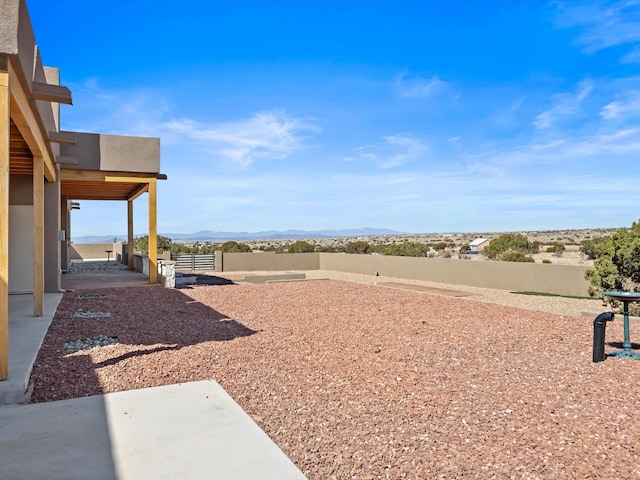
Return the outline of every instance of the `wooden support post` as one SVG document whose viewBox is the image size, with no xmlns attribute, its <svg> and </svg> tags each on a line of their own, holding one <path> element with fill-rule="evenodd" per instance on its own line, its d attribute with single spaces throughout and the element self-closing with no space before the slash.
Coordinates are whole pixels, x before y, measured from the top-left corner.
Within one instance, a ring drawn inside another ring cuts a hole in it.
<svg viewBox="0 0 640 480">
<path fill-rule="evenodd" d="M 33 268 L 33 288 L 34 292 L 33 303 L 33 308 L 34 316 L 43 316 L 44 288 L 44 184 L 44 163 L 42 157 L 34 157 L 33 162 Z"/>
<path fill-rule="evenodd" d="M 7 61 L 6 57 L 0 57 L 0 380 L 8 379 L 8 364 L 9 342 L 8 322 L 9 318 L 8 303 L 9 256 L 8 248 L 9 238 L 9 171 L 10 159 L 9 155 L 10 137 L 10 105 L 9 74 L 2 67 L 3 59 Z"/>
<path fill-rule="evenodd" d="M 148 254 L 149 266 L 149 283 L 153 284 L 157 283 L 157 206 L 156 179 L 149 179 L 148 202 L 148 218 L 149 226 L 148 231 L 149 235 L 148 242 L 148 246 L 149 250 Z"/>
<path fill-rule="evenodd" d="M 128 236 L 127 237 L 127 254 L 128 270 L 134 270 L 134 240 L 133 217 L 133 200 L 128 200 L 127 205 L 128 209 L 127 214 Z"/>
</svg>

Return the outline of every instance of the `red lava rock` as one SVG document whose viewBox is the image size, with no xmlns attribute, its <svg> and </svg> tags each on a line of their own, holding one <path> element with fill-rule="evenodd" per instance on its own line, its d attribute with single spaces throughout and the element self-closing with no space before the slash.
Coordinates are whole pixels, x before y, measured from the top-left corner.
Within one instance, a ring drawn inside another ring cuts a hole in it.
<svg viewBox="0 0 640 480">
<path fill-rule="evenodd" d="M 463 299 L 340 281 L 313 281 L 259 285 L 205 286 L 179 290 L 146 287 L 83 292 L 108 296 L 78 300 L 66 292 L 46 337 L 32 374 L 34 403 L 211 378 L 222 385 L 310 479 L 443 478 L 640 478 L 640 390 L 637 386 L 640 362 L 611 358 L 596 364 L 591 362 L 592 328 L 590 320 Z M 100 335 L 118 336 L 120 344 L 70 353 L 63 352 L 64 341 Z M 113 312 L 110 318 L 73 318 L 78 309 Z M 607 331 L 607 341 L 620 341 L 621 335 L 614 323 Z M 640 324 L 631 323 L 631 338 L 638 342 Z"/>
</svg>

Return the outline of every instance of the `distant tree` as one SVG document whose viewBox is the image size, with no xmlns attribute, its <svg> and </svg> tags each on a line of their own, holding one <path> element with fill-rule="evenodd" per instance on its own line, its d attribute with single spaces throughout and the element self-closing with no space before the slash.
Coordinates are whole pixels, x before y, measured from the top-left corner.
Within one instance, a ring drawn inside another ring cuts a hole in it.
<svg viewBox="0 0 640 480">
<path fill-rule="evenodd" d="M 149 254 L 148 244 L 149 246 L 149 239 L 148 235 L 147 235 L 134 239 L 134 251 L 145 254 Z M 172 240 L 168 237 L 157 235 L 157 249 L 159 253 L 166 250 L 171 250 L 172 244 Z"/>
<path fill-rule="evenodd" d="M 634 222 L 630 228 L 621 228 L 605 240 L 598 243 L 596 247 L 596 253 L 597 257 L 594 261 L 594 268 L 586 271 L 585 278 L 590 281 L 589 293 L 593 296 L 598 296 L 603 291 L 640 291 L 640 222 Z"/>
<path fill-rule="evenodd" d="M 499 260 L 510 262 L 521 262 L 534 263 L 535 261 L 533 258 L 527 255 L 522 252 L 512 250 L 504 253 Z"/>
<path fill-rule="evenodd" d="M 423 243 L 406 241 L 400 244 L 396 244 L 388 245 L 383 252 L 384 255 L 402 256 L 419 257 L 427 257 L 431 247 Z"/>
<path fill-rule="evenodd" d="M 564 244 L 557 242 L 554 243 L 554 244 L 546 248 L 547 253 L 552 253 L 557 257 L 561 257 L 564 252 L 566 248 Z"/>
<path fill-rule="evenodd" d="M 449 247 L 449 243 L 447 242 L 437 242 L 439 243 L 432 244 L 432 247 L 438 252 L 443 250 L 448 247 Z"/>
<path fill-rule="evenodd" d="M 218 246 L 217 249 L 225 253 L 244 253 L 253 251 L 249 245 L 243 243 L 239 243 L 235 241 L 227 241 Z"/>
<path fill-rule="evenodd" d="M 581 242 L 580 247 L 580 251 L 590 260 L 595 260 L 598 256 L 597 250 L 599 245 L 607 241 L 611 236 L 606 236 L 604 237 L 598 237 L 591 239 L 586 239 Z"/>
<path fill-rule="evenodd" d="M 508 234 L 503 234 L 490 241 L 488 245 L 484 248 L 483 253 L 488 259 L 495 260 L 502 260 L 504 255 L 508 252 L 519 252 L 526 255 L 531 251 L 531 244 L 528 240 L 527 237 L 521 234 L 507 233 Z"/>
<path fill-rule="evenodd" d="M 356 241 L 354 242 L 348 242 L 345 247 L 344 250 L 345 253 L 354 254 L 368 254 L 372 253 L 373 249 L 369 243 L 365 241 Z"/>
<path fill-rule="evenodd" d="M 307 253 L 315 251 L 315 246 L 305 241 L 297 241 L 287 247 L 286 249 L 288 253 Z"/>
<path fill-rule="evenodd" d="M 530 253 L 535 254 L 539 253 L 540 251 L 540 249 L 543 245 L 544 244 L 540 241 L 537 240 L 531 243 L 531 248 Z"/>
</svg>

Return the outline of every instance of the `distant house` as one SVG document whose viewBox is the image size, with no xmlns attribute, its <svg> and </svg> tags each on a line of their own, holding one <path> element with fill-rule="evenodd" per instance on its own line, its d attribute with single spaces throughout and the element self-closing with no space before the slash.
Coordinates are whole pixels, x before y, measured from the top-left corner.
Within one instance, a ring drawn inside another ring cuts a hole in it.
<svg viewBox="0 0 640 480">
<path fill-rule="evenodd" d="M 488 244 L 490 240 L 483 238 L 478 238 L 468 244 L 469 253 L 481 253 Z"/>
</svg>

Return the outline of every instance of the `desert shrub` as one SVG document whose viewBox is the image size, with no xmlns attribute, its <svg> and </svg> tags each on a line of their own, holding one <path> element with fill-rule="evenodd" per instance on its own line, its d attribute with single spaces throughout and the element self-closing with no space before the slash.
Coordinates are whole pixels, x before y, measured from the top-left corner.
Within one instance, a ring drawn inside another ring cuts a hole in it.
<svg viewBox="0 0 640 480">
<path fill-rule="evenodd" d="M 535 240 L 537 241 L 532 242 L 530 248 L 530 253 L 535 254 L 540 252 L 540 248 L 541 248 L 543 244 L 541 241 Z"/>
<path fill-rule="evenodd" d="M 547 259 L 543 259 L 542 262 L 544 264 L 550 264 L 552 263 L 551 260 Z"/>
<path fill-rule="evenodd" d="M 373 248 L 368 242 L 364 241 L 357 241 L 353 242 L 348 242 L 344 249 L 345 253 L 356 254 L 369 254 L 373 252 Z"/>
<path fill-rule="evenodd" d="M 148 245 L 149 239 L 148 235 L 147 235 L 134 239 L 134 252 L 140 252 L 138 253 L 148 254 Z M 171 250 L 172 244 L 172 239 L 168 237 L 157 235 L 157 250 L 160 252 L 166 250 Z"/>
<path fill-rule="evenodd" d="M 503 260 L 504 255 L 509 252 L 518 252 L 524 255 L 528 254 L 531 250 L 531 244 L 525 235 L 509 233 L 507 234 L 502 234 L 494 239 L 484 248 L 483 253 L 487 258 L 494 260 Z"/>
<path fill-rule="evenodd" d="M 249 245 L 243 243 L 239 243 L 235 241 L 227 241 L 218 246 L 217 250 L 219 250 L 225 253 L 244 253 L 253 251 Z"/>
<path fill-rule="evenodd" d="M 517 251 L 508 251 L 501 256 L 500 260 L 504 261 L 513 262 L 522 262 L 533 263 L 536 261 L 531 257 L 530 257 L 524 253 Z"/>
<path fill-rule="evenodd" d="M 556 242 L 551 246 L 547 247 L 546 252 L 549 253 L 553 253 L 555 256 L 560 257 L 564 252 L 566 248 L 564 244 L 557 242 Z"/>
<path fill-rule="evenodd" d="M 640 291 L 640 222 L 634 222 L 630 228 L 621 228 L 605 240 L 599 242 L 595 248 L 597 257 L 594 261 L 594 268 L 586 271 L 585 278 L 590 281 L 589 293 L 593 296 L 598 296 L 604 291 L 613 291 L 617 290 L 628 291 Z"/>
<path fill-rule="evenodd" d="M 608 236 L 604 237 L 599 237 L 586 239 L 581 242 L 580 247 L 580 252 L 584 254 L 589 260 L 595 260 L 598 256 L 597 248 L 601 243 L 605 242 L 611 237 Z"/>
<path fill-rule="evenodd" d="M 288 253 L 307 253 L 315 251 L 315 246 L 305 241 L 297 241 L 292 244 L 288 245 L 286 249 Z"/>
<path fill-rule="evenodd" d="M 387 245 L 382 253 L 385 255 L 405 256 L 416 257 L 427 257 L 431 248 L 428 245 L 417 242 L 413 242 L 405 241 L 405 242 L 398 244 Z"/>
</svg>

